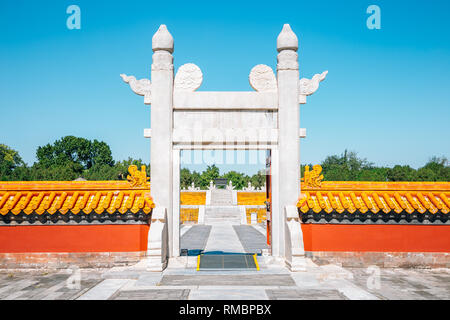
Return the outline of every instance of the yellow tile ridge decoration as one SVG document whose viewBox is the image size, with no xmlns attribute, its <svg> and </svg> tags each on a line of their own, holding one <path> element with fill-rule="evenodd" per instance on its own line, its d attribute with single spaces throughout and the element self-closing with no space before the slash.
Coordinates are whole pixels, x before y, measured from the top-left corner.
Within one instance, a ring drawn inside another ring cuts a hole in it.
<svg viewBox="0 0 450 320">
<path fill-rule="evenodd" d="M 317 164 L 313 166 L 313 170 L 309 170 L 310 167 L 307 164 L 305 167 L 304 178 L 300 178 L 302 179 L 300 180 L 304 182 L 306 186 L 313 188 L 320 188 L 321 186 L 322 181 L 324 177 L 321 173 L 323 168 L 319 165 Z"/>
<path fill-rule="evenodd" d="M 131 174 L 127 176 L 128 183 L 129 182 L 130 183 L 132 187 L 136 187 L 145 186 L 147 182 L 147 181 L 151 178 L 147 177 L 146 170 L 146 166 L 144 165 L 141 166 L 141 170 L 139 171 L 136 165 L 130 165 L 128 169 L 129 173 Z"/>
</svg>

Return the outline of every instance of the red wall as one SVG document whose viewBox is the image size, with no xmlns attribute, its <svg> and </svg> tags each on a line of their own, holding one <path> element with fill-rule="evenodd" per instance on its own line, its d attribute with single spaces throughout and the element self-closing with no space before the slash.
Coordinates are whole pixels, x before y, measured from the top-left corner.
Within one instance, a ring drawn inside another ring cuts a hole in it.
<svg viewBox="0 0 450 320">
<path fill-rule="evenodd" d="M 51 226 L 0 226 L 0 253 L 50 252 L 119 252 L 146 251 L 149 227 L 148 225 L 55 225 Z"/>
<path fill-rule="evenodd" d="M 0 226 L 0 253 L 51 252 L 123 252 L 146 251 L 149 226 L 145 225 L 56 225 L 52 226 Z M 450 225 L 364 225 L 302 224 L 305 251 L 326 251 L 419 252 L 450 252 Z"/>
<path fill-rule="evenodd" d="M 302 227 L 305 251 L 360 251 L 383 252 L 450 252 L 450 225 L 366 225 L 302 224 Z"/>
</svg>

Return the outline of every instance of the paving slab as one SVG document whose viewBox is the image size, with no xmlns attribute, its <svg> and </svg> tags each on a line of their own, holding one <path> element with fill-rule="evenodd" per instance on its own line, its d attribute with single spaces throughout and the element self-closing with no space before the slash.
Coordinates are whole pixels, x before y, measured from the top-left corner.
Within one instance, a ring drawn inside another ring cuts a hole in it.
<svg viewBox="0 0 450 320">
<path fill-rule="evenodd" d="M 186 289 L 155 289 L 151 290 L 137 290 L 133 291 L 129 290 L 125 291 L 120 291 L 113 295 L 109 300 L 187 300 L 189 295 L 190 290 Z"/>
<path fill-rule="evenodd" d="M 161 281 L 162 275 L 161 273 L 156 273 L 150 274 L 152 273 L 148 273 L 146 274 L 142 274 L 137 280 L 135 284 L 137 286 L 154 286 L 158 284 Z"/>
<path fill-rule="evenodd" d="M 447 269 L 443 270 L 423 269 L 379 269 L 379 279 L 378 286 L 371 285 L 368 282 L 370 276 L 374 276 L 365 268 L 353 268 L 349 269 L 354 276 L 350 281 L 363 288 L 380 299 L 386 299 L 401 300 L 405 299 L 420 300 L 450 300 L 450 274 Z"/>
<path fill-rule="evenodd" d="M 347 280 L 342 279 L 340 280 L 332 280 L 328 283 L 334 288 L 349 299 L 354 300 L 379 300 L 379 298 L 375 295 Z"/>
<path fill-rule="evenodd" d="M 218 252 L 237 253 L 241 253 L 245 252 L 243 247 L 231 225 L 213 225 L 211 231 L 208 241 L 204 250 L 206 252 Z"/>
<path fill-rule="evenodd" d="M 237 288 L 214 288 L 208 289 L 199 288 L 190 291 L 189 300 L 267 300 L 268 297 L 264 289 L 256 288 L 258 289 L 252 288 L 253 289 L 245 288 L 247 289 Z"/>
<path fill-rule="evenodd" d="M 31 272 L 21 271 L 8 272 L 8 277 L 2 276 L 0 282 L 0 299 L 11 300 L 28 300 L 69 299 L 73 299 L 84 293 L 96 285 L 101 281 L 99 273 L 91 272 L 82 276 L 77 287 L 68 287 L 67 280 L 71 275 L 70 270 L 59 271 L 37 272 L 35 270 Z"/>
<path fill-rule="evenodd" d="M 222 273 L 217 275 L 164 275 L 159 285 L 183 285 L 214 286 L 269 286 L 273 285 L 282 286 L 295 286 L 295 282 L 290 275 L 284 274 L 246 275 L 227 275 Z"/>
<path fill-rule="evenodd" d="M 37 283 L 38 282 L 34 279 L 25 279 L 15 282 L 11 281 L 9 284 L 0 288 L 0 299 L 3 300 L 9 300 L 12 294 L 21 290 Z"/>
<path fill-rule="evenodd" d="M 262 233 L 257 230 L 252 226 L 244 225 L 233 225 L 234 230 L 246 253 L 260 253 L 264 249 L 269 249 L 269 246 L 267 244 L 267 240 Z"/>
<path fill-rule="evenodd" d="M 322 282 L 319 281 L 319 277 L 315 273 L 307 272 L 296 272 L 291 274 L 291 276 L 295 282 L 297 287 L 302 288 L 300 289 L 307 288 L 314 288 L 323 287 L 327 288 L 330 286 L 328 286 Z"/>
<path fill-rule="evenodd" d="M 57 300 L 72 300 L 76 299 L 104 280 L 100 279 L 101 278 L 83 279 L 80 282 L 79 288 L 69 288 L 65 286 L 56 291 L 61 294 L 54 298 Z"/>
<path fill-rule="evenodd" d="M 315 289 L 267 289 L 266 292 L 269 300 L 342 300 L 346 299 L 345 295 L 344 295 L 337 290 Z"/>
<path fill-rule="evenodd" d="M 205 249 L 212 227 L 208 225 L 194 225 L 187 230 L 180 238 L 180 246 L 181 250 L 186 249 L 189 254 L 198 254 Z"/>
<path fill-rule="evenodd" d="M 240 271 L 199 273 L 194 270 L 181 269 L 175 273 L 168 269 L 163 272 L 142 272 L 137 279 L 132 273 L 128 279 L 106 279 L 102 276 L 111 269 L 101 271 L 81 268 L 81 280 L 77 289 L 67 286 L 66 281 L 70 275 L 67 271 L 61 272 L 17 272 L 13 273 L 0 271 L 0 298 L 13 300 L 66 299 L 213 299 L 225 300 L 229 299 L 238 300 L 254 299 L 258 300 L 273 299 L 406 299 L 422 300 L 450 299 L 450 269 L 380 269 L 380 280 L 379 287 L 373 288 L 368 285 L 368 279 L 371 274 L 366 268 L 342 268 L 338 266 L 309 267 L 307 272 L 290 272 L 285 268 L 268 269 L 260 272 L 244 272 Z"/>
<path fill-rule="evenodd" d="M 106 300 L 110 297 L 130 280 L 126 279 L 106 279 L 96 286 L 88 291 L 84 294 L 80 296 L 77 300 Z"/>
</svg>

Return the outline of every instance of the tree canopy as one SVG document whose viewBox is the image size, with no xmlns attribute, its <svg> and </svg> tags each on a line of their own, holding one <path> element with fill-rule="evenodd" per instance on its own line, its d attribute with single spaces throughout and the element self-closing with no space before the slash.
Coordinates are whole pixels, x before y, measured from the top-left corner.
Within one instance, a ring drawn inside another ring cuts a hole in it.
<svg viewBox="0 0 450 320">
<path fill-rule="evenodd" d="M 20 157 L 18 152 L 3 144 L 0 144 L 0 180 L 4 181 L 5 180 L 15 180 L 13 179 L 9 179 L 15 177 L 14 170 L 22 170 L 20 168 L 25 166 L 25 164 L 21 157 Z"/>
<path fill-rule="evenodd" d="M 94 140 L 93 141 L 83 138 L 71 136 L 65 136 L 59 140 L 37 148 L 36 153 L 37 160 L 30 168 L 25 164 L 19 156 L 18 152 L 4 145 L 0 145 L 0 180 L 4 181 L 11 180 L 28 181 L 55 180 L 68 181 L 83 178 L 87 180 L 125 180 L 128 173 L 128 167 L 133 164 L 139 167 L 144 164 L 142 160 L 131 159 L 120 161 L 114 161 L 111 150 L 108 144 L 102 141 Z M 147 164 L 147 173 L 150 174 L 150 168 Z"/>
<path fill-rule="evenodd" d="M 128 160 L 117 161 L 113 159 L 111 150 L 108 144 L 102 141 L 94 140 L 71 136 L 66 136 L 50 144 L 38 147 L 36 151 L 37 160 L 32 166 L 28 166 L 22 159 L 17 151 L 4 144 L 0 144 L 0 181 L 74 180 L 81 177 L 87 180 L 125 180 L 128 173 L 128 166 L 133 165 L 140 167 L 145 164 L 142 160 L 129 158 Z M 447 158 L 433 156 L 423 167 L 415 169 L 407 165 L 395 165 L 391 167 L 376 166 L 364 158 L 359 158 L 356 152 L 346 150 L 340 155 L 331 155 L 325 158 L 321 164 L 325 181 L 450 181 L 450 166 Z M 210 165 L 202 172 L 191 171 L 186 168 L 180 170 L 180 185 L 184 190 L 193 184 L 205 190 L 211 182 L 218 178 L 225 178 L 232 182 L 236 189 L 241 189 L 247 186 L 249 182 L 257 188 L 262 187 L 265 183 L 265 171 L 263 170 L 251 176 L 235 171 L 231 171 L 221 174 L 219 168 L 215 165 Z M 147 163 L 147 175 L 150 176 L 150 165 Z M 303 176 L 305 166 L 301 165 L 301 176 Z"/>
<path fill-rule="evenodd" d="M 247 186 L 250 181 L 254 187 L 262 187 L 265 183 L 265 175 L 264 171 L 259 172 L 251 176 L 246 175 L 242 173 L 234 171 L 230 171 L 220 175 L 220 169 L 215 165 L 211 165 L 206 168 L 201 174 L 195 171 L 191 172 L 188 168 L 182 168 L 180 172 L 180 186 L 182 189 L 186 189 L 191 186 L 193 181 L 196 187 L 200 187 L 202 189 L 206 189 L 210 186 L 210 181 L 220 178 L 224 178 L 231 182 L 236 189 L 240 190 Z"/>
<path fill-rule="evenodd" d="M 415 169 L 407 165 L 396 165 L 391 168 L 390 167 L 376 166 L 364 158 L 359 158 L 356 152 L 349 152 L 346 150 L 340 155 L 333 155 L 326 157 L 321 164 L 325 181 L 417 181 L 450 181 L 450 167 L 447 158 L 443 157 L 431 157 L 429 161 L 421 168 Z M 300 170 L 303 177 L 304 167 L 303 164 Z"/>
<path fill-rule="evenodd" d="M 52 144 L 48 144 L 42 147 L 38 147 L 36 154 L 39 164 L 47 168 L 53 166 L 64 166 L 70 163 L 76 164 L 76 166 L 82 169 L 89 169 L 95 165 L 108 165 L 112 166 L 114 163 L 110 147 L 104 142 L 95 140 L 91 141 L 86 139 L 72 136 L 66 136 L 59 140 L 57 140 Z"/>
</svg>

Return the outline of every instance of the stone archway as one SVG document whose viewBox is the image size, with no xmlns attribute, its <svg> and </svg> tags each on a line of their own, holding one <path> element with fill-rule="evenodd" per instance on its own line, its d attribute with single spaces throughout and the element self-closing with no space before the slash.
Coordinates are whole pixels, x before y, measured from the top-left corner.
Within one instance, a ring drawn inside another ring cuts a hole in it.
<svg viewBox="0 0 450 320">
<path fill-rule="evenodd" d="M 289 260 L 292 253 L 291 246 L 301 234 L 301 229 L 289 227 L 286 220 L 286 209 L 295 205 L 300 194 L 300 137 L 305 137 L 305 129 L 299 128 L 299 104 L 306 104 L 306 97 L 315 92 L 327 73 L 317 74 L 311 79 L 299 79 L 298 50 L 298 38 L 286 23 L 277 39 L 277 69 L 276 76 L 271 68 L 265 65 L 256 65 L 251 71 L 249 77 L 250 84 L 255 91 L 243 92 L 215 92 L 195 91 L 201 86 L 203 75 L 199 67 L 191 63 L 181 66 L 174 77 L 173 57 L 174 41 L 166 26 L 161 25 L 152 40 L 153 57 L 151 80 L 145 79 L 138 80 L 132 76 L 121 75 L 135 93 L 144 97 L 144 104 L 151 104 L 151 129 L 145 129 L 144 134 L 151 139 L 151 193 L 157 208 L 156 212 L 167 212 L 167 220 L 159 216 L 158 220 L 164 220 L 167 225 L 168 257 L 175 258 L 179 256 L 179 174 L 181 149 L 203 150 L 214 149 L 259 149 L 271 150 L 272 219 L 271 223 L 272 241 L 272 255 L 277 258 Z M 155 236 L 164 242 L 165 236 Z M 297 234 L 289 234 L 291 230 Z"/>
</svg>

